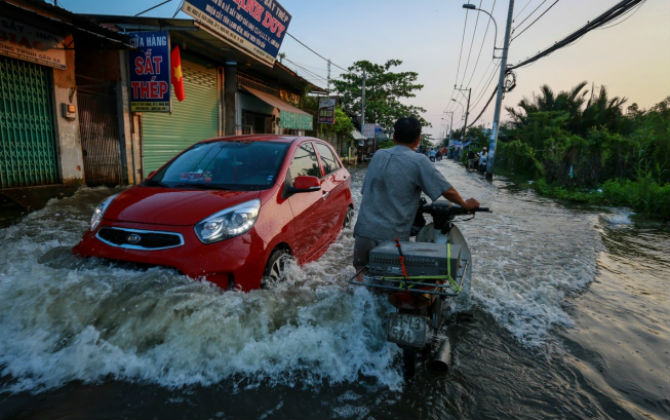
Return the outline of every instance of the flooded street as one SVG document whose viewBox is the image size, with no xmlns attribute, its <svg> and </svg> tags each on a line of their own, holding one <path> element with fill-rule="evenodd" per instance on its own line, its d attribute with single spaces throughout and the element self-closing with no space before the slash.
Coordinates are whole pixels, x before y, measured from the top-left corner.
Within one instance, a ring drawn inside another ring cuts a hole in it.
<svg viewBox="0 0 670 420">
<path fill-rule="evenodd" d="M 459 224 L 473 252 L 473 319 L 452 321 L 453 367 L 447 375 L 436 375 L 424 369 L 408 382 L 403 379 L 401 353 L 396 345 L 386 342 L 382 318 L 394 307 L 363 289 L 349 287 L 353 238 L 349 228 L 318 262 L 291 268 L 289 280 L 273 289 L 247 293 L 225 292 L 165 268 L 142 269 L 94 259 L 80 260 L 69 252 L 87 228 L 94 205 L 117 190 L 105 188 L 80 190 L 72 197 L 51 201 L 45 208 L 0 231 L 0 418 L 326 418 L 605 418 L 662 419 L 670 417 L 670 234 L 659 229 L 634 227 L 626 211 L 571 208 L 526 191 L 518 191 L 500 178 L 492 183 L 448 160 L 436 164 L 464 197 L 474 197 L 494 211 Z M 352 170 L 354 201 L 358 204 L 365 169 Z"/>
</svg>

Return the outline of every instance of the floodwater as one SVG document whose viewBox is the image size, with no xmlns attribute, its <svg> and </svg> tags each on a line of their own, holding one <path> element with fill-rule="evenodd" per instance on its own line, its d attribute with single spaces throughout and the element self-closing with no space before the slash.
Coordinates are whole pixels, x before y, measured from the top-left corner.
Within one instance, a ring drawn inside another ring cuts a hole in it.
<svg viewBox="0 0 670 420">
<path fill-rule="evenodd" d="M 420 368 L 412 379 L 403 379 L 401 354 L 396 345 L 386 342 L 382 318 L 393 309 L 381 298 L 348 284 L 353 237 L 349 228 L 318 262 L 292 268 L 289 280 L 273 289 L 248 293 L 224 292 L 165 268 L 138 269 L 94 259 L 80 260 L 69 253 L 85 229 L 95 204 L 117 190 L 105 188 L 79 190 L 75 196 L 54 201 L 0 232 L 0 418 L 518 418 L 668 419 L 670 412 L 670 234 L 659 227 L 635 227 L 625 209 L 585 209 L 569 207 L 514 189 L 501 178 L 489 183 L 448 160 L 435 164 L 466 197 L 473 196 L 494 211 L 458 224 L 470 243 L 474 259 L 471 317 L 450 319 L 453 365 L 445 376 Z M 355 201 L 359 202 L 364 169 L 352 170 Z"/>
</svg>

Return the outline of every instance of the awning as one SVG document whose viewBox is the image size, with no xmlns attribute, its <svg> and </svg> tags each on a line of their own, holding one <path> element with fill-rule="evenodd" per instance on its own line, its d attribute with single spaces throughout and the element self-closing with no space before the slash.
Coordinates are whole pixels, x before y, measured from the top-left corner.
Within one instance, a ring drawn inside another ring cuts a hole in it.
<svg viewBox="0 0 670 420">
<path fill-rule="evenodd" d="M 282 128 L 304 130 L 313 130 L 313 116 L 310 114 L 290 104 L 271 94 L 246 86 L 242 85 L 242 88 L 255 96 L 262 101 L 269 105 L 279 109 L 280 113 L 280 127 Z"/>
<path fill-rule="evenodd" d="M 352 136 L 354 140 L 364 140 L 366 139 L 359 131 L 354 128 L 351 133 Z"/>
</svg>

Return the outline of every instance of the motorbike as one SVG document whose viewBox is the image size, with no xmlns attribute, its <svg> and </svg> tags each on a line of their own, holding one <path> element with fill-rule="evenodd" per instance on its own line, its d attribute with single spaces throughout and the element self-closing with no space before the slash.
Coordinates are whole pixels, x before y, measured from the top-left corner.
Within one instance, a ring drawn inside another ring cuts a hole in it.
<svg viewBox="0 0 670 420">
<path fill-rule="evenodd" d="M 414 221 L 412 231 L 415 241 L 384 241 L 370 251 L 368 264 L 354 275 L 349 281 L 351 285 L 367 288 L 385 296 L 396 309 L 386 320 L 387 340 L 395 343 L 402 349 L 405 377 L 413 376 L 420 356 L 428 360 L 430 369 L 447 372 L 451 361 L 451 346 L 445 321 L 447 317 L 469 307 L 472 267 L 472 255 L 464 236 L 454 223 L 454 217 L 461 215 L 470 215 L 473 219 L 475 212 L 489 212 L 488 208 L 481 208 L 469 211 L 441 199 L 428 205 L 423 198 Z M 432 222 L 426 225 L 425 214 L 432 216 Z"/>
</svg>

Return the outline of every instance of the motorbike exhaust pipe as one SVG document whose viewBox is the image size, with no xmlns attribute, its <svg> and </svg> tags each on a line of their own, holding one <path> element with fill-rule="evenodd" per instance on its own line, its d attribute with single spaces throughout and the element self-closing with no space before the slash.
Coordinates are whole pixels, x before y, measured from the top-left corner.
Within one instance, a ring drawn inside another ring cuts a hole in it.
<svg viewBox="0 0 670 420">
<path fill-rule="evenodd" d="M 449 365 L 451 361 L 451 347 L 450 342 L 448 338 L 444 338 L 444 340 L 439 344 L 437 352 L 433 356 L 429 364 L 430 369 L 435 371 L 442 372 L 446 373 L 449 369 Z"/>
</svg>

